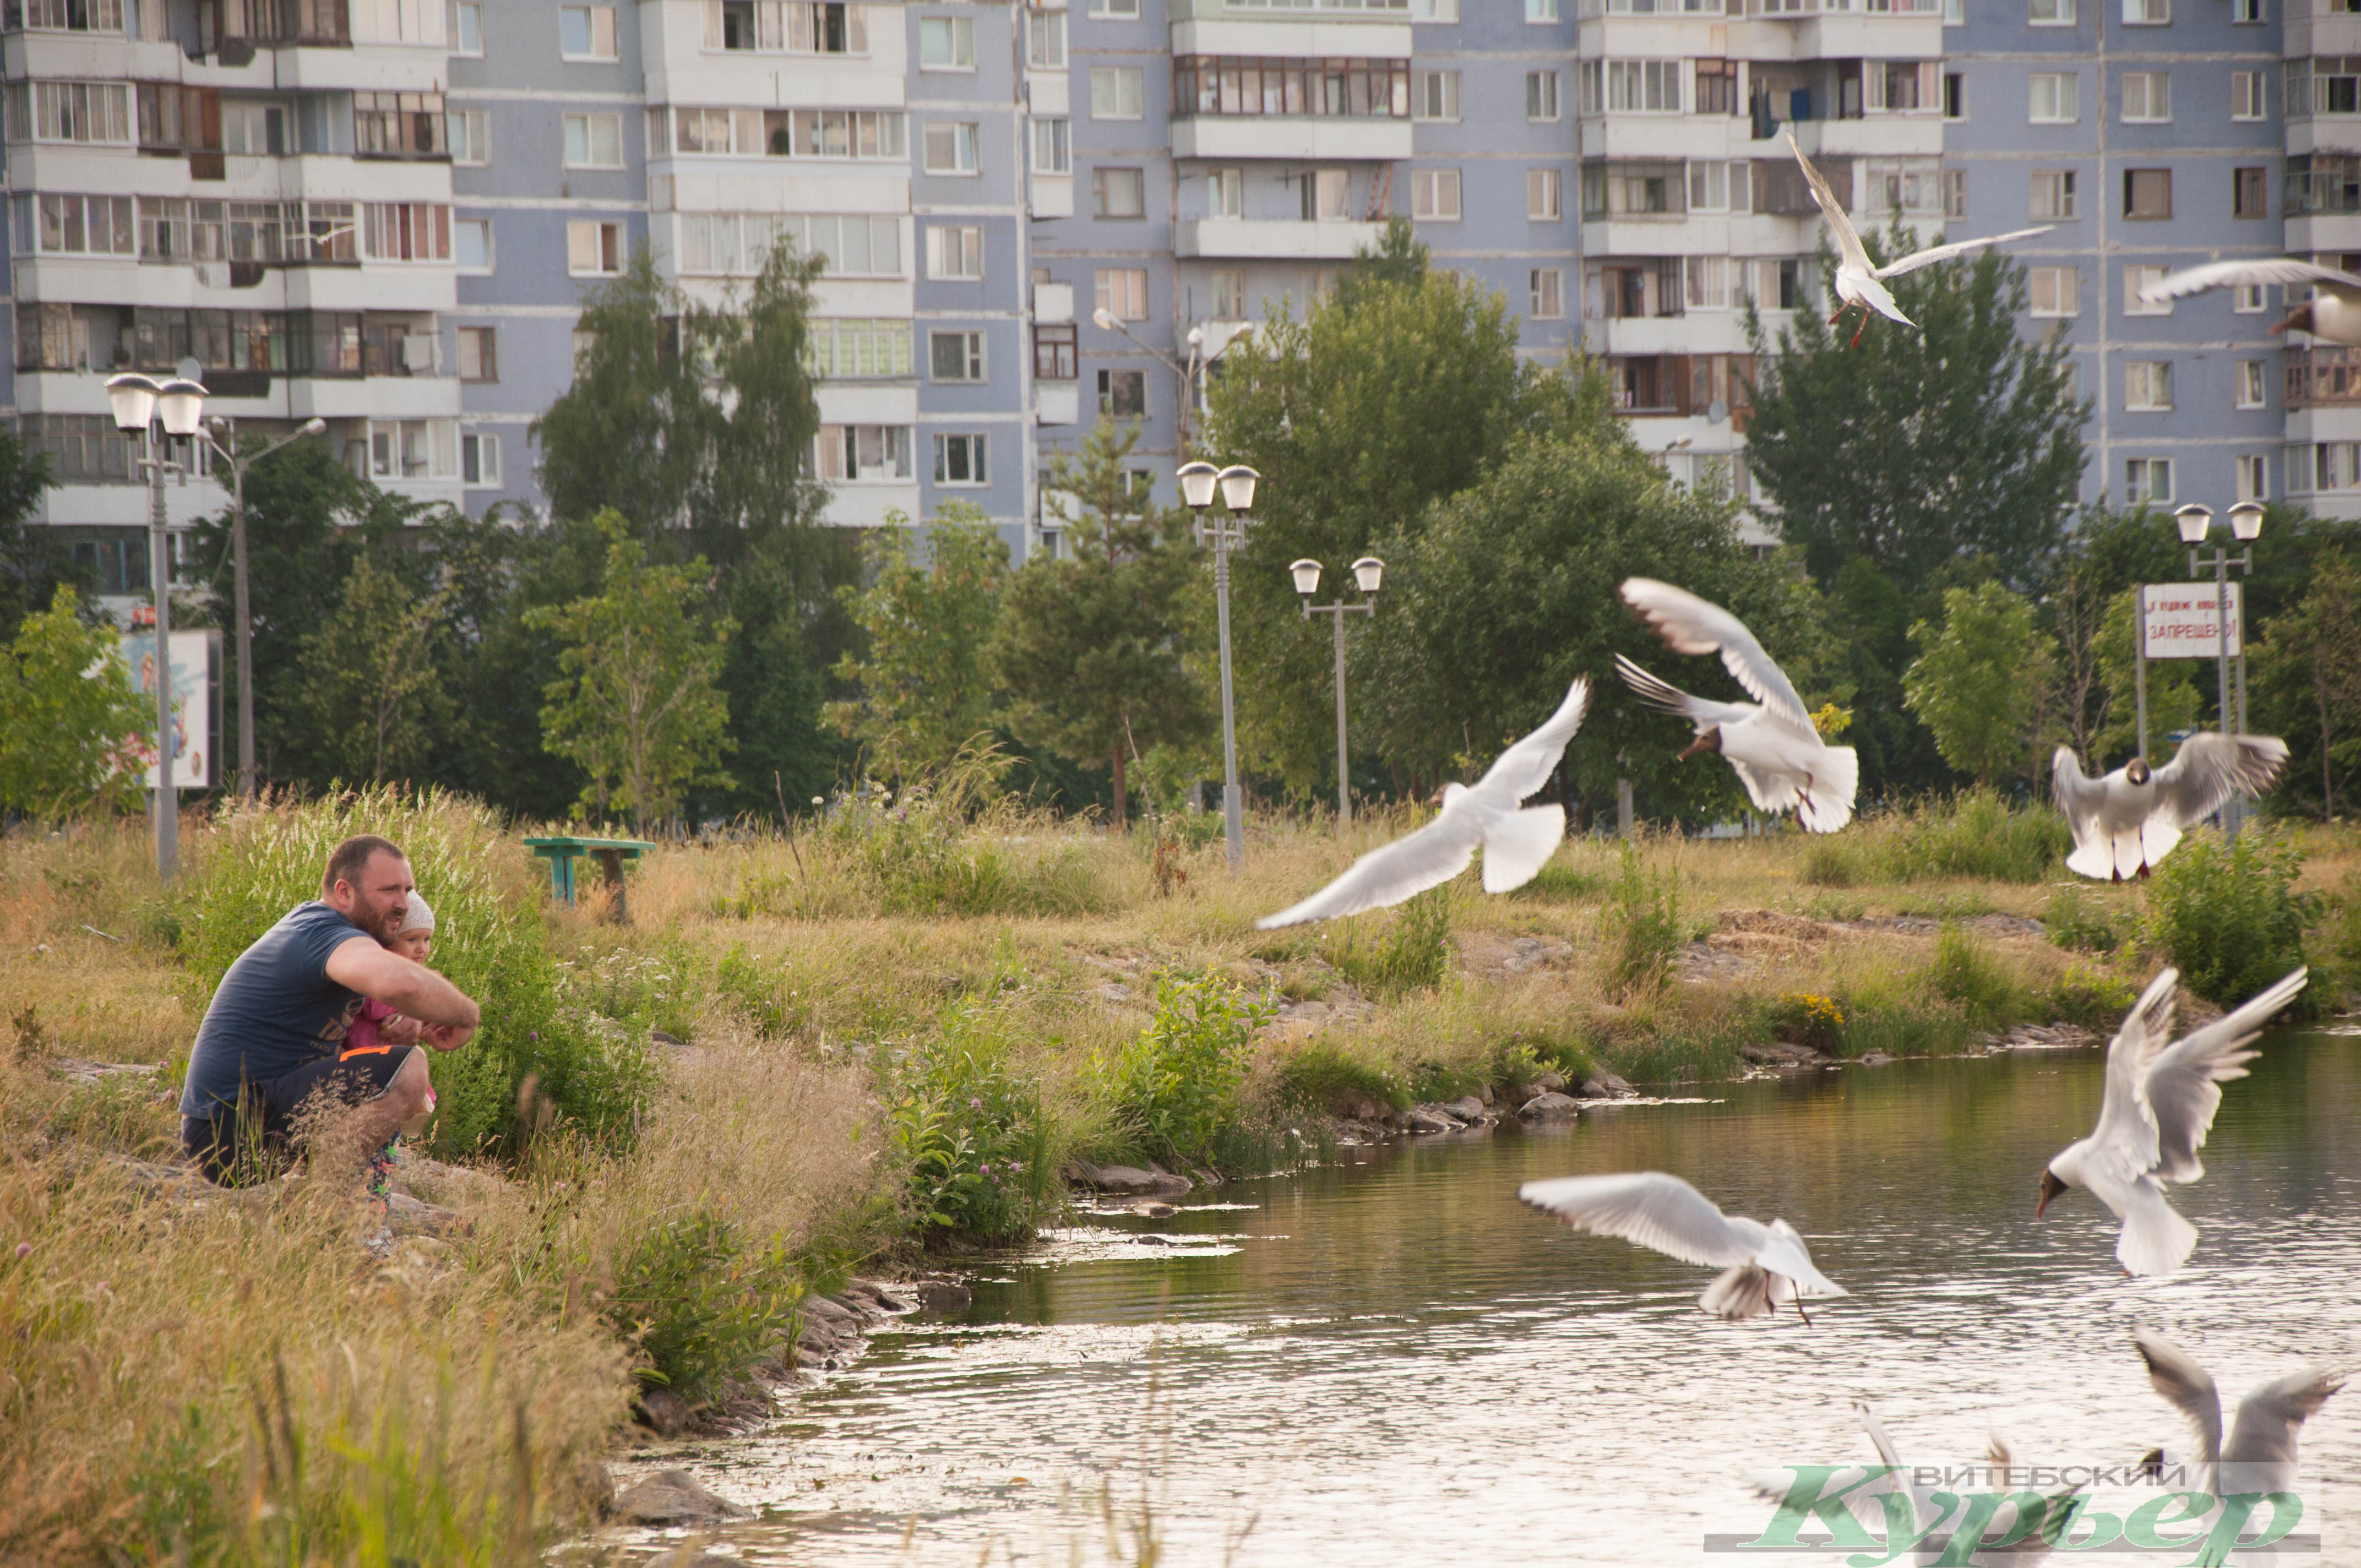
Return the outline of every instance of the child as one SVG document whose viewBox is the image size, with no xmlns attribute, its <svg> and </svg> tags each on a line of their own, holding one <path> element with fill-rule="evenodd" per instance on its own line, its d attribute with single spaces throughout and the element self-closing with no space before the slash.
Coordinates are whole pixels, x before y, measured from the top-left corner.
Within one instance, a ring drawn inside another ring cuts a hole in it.
<svg viewBox="0 0 2361 1568">
<path fill-rule="evenodd" d="M 339 1059 L 382 1053 L 397 1045 L 417 1045 L 423 1036 L 418 1023 L 374 998 L 364 998 L 361 1009 L 348 1028 Z M 424 963 L 432 949 L 436 920 L 429 904 L 414 890 L 410 893 L 407 911 L 389 949 L 413 962 Z M 436 1102 L 430 1084 L 425 1109 L 401 1125 L 401 1134 L 414 1137 L 423 1133 Z M 399 1140 L 385 1150 L 389 1159 Z"/>
</svg>

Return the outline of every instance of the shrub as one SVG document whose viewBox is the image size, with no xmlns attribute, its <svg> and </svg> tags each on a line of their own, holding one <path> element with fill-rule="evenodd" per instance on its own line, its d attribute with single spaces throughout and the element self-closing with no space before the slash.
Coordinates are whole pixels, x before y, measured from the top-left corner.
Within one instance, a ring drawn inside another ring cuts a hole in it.
<svg viewBox="0 0 2361 1568">
<path fill-rule="evenodd" d="M 2111 973 L 2078 963 L 2070 966 L 2051 988 L 2049 1002 L 2054 1019 L 2112 1034 L 2137 999 L 2137 992 L 2128 981 Z"/>
<path fill-rule="evenodd" d="M 1451 954 L 1452 890 L 1447 884 L 1416 895 L 1392 910 L 1375 943 L 1364 943 L 1362 927 L 1349 923 L 1331 956 L 1333 964 L 1364 991 L 1391 996 L 1438 986 L 1448 971 Z"/>
<path fill-rule="evenodd" d="M 2043 910 L 2042 924 L 2049 941 L 2061 948 L 2088 952 L 2108 952 L 2119 946 L 2122 938 L 2107 914 L 2079 884 L 2068 883 L 2052 895 Z"/>
<path fill-rule="evenodd" d="M 1251 1059 L 1254 1034 L 1271 1014 L 1268 1004 L 1219 978 L 1166 972 L 1156 977 L 1152 1021 L 1137 1040 L 1100 1067 L 1124 1137 L 1140 1151 L 1178 1164 L 1212 1162 L 1224 1138 L 1238 1128 L 1242 1112 L 1240 1094 Z"/>
<path fill-rule="evenodd" d="M 1783 992 L 1765 1008 L 1765 1022 L 1775 1038 L 1825 1052 L 1834 1052 L 1843 1038 L 1846 1023 L 1844 1010 L 1834 998 L 1809 992 Z"/>
<path fill-rule="evenodd" d="M 707 1211 L 667 1220 L 640 1235 L 617 1259 L 615 1289 L 601 1306 L 609 1324 L 645 1358 L 637 1374 L 642 1383 L 664 1385 L 690 1403 L 701 1402 L 791 1334 L 806 1288 L 793 1260 L 778 1238 L 756 1244 L 733 1221 Z"/>
<path fill-rule="evenodd" d="M 2149 884 L 2147 941 L 2181 971 L 2183 983 L 2195 994 L 2226 1007 L 2244 1001 L 2304 962 L 2303 929 L 2317 909 L 2317 898 L 2293 890 L 2305 856 L 2289 838 L 2252 826 L 2230 842 L 2210 830 L 2191 834 L 2153 872 Z M 2310 1016 L 2323 1004 L 2317 992 L 2308 987 L 2289 1011 L 2290 1016 Z"/>
<path fill-rule="evenodd" d="M 873 889 L 884 913 L 918 916 L 1077 915 L 1102 910 L 1109 900 L 1080 850 L 1069 845 L 1036 857 L 1019 857 L 986 837 L 990 830 L 1005 831 L 1024 817 L 1019 804 L 992 793 L 1006 761 L 994 754 L 963 751 L 959 759 L 925 781 L 906 786 L 898 801 L 885 792 L 840 798 L 825 829 L 826 839 L 850 852 L 853 871 Z"/>
<path fill-rule="evenodd" d="M 2316 946 L 2330 974 L 2324 977 L 2334 990 L 2347 996 L 2361 989 L 2361 872 L 2348 873 L 2341 887 L 2323 901 Z"/>
<path fill-rule="evenodd" d="M 1053 1171 L 1053 1138 L 1037 1080 L 1012 1069 L 1006 1045 L 977 1008 L 964 1004 L 949 1012 L 939 1033 L 908 1052 L 895 1072 L 887 1119 L 890 1143 L 906 1173 L 908 1197 L 921 1229 L 991 1241 L 1022 1238 L 1060 1197 Z"/>
<path fill-rule="evenodd" d="M 1969 879 L 2032 883 L 2052 873 L 2070 847 L 2070 832 L 2060 815 L 2037 804 L 2015 808 L 1994 790 L 1978 788 L 1865 818 L 1846 835 L 1816 837 L 1806 850 L 1797 872 L 1800 880 L 1810 885 L 1845 887 L 1870 882 L 1903 883 L 1943 879 Z"/>
<path fill-rule="evenodd" d="M 1622 846 L 1619 872 L 1602 912 L 1602 933 L 1607 948 L 1607 992 L 1615 1001 L 1663 988 L 1670 981 L 1674 957 L 1686 935 L 1679 916 L 1676 873 L 1669 870 L 1657 877 L 1645 871 L 1636 846 L 1627 840 Z"/>
<path fill-rule="evenodd" d="M 2017 1009 L 2018 991 L 2015 981 L 1990 948 L 1956 925 L 1946 925 L 1939 933 L 1927 980 L 1934 994 L 1956 1005 L 1974 1027 L 1996 1028 L 2009 1022 Z"/>
<path fill-rule="evenodd" d="M 1409 1091 L 1392 1072 L 1354 1055 L 1323 1036 L 1311 1040 L 1285 1058 L 1279 1067 L 1279 1099 L 1286 1105 L 1325 1112 L 1345 1095 L 1358 1095 L 1400 1111 L 1413 1103 Z"/>
</svg>

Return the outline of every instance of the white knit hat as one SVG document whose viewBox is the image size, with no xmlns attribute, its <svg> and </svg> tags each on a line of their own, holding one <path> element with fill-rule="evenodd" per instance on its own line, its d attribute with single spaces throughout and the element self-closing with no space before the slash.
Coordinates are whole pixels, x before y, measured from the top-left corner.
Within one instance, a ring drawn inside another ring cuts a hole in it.
<svg viewBox="0 0 2361 1568">
<path fill-rule="evenodd" d="M 409 894 L 406 913 L 399 928 L 401 933 L 419 929 L 432 934 L 436 928 L 435 916 L 428 903 L 413 889 Z"/>
</svg>

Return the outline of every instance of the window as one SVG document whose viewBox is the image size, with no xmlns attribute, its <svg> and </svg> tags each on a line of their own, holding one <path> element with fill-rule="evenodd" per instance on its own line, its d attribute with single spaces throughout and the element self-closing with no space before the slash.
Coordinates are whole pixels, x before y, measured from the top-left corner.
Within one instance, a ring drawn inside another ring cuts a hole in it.
<svg viewBox="0 0 2361 1568">
<path fill-rule="evenodd" d="M 2234 168 L 2233 217 L 2259 219 L 2267 217 L 2267 187 L 2268 170 L 2263 168 Z"/>
<path fill-rule="evenodd" d="M 1558 269 L 1538 269 L 1529 271 L 1529 316 L 1537 319 L 1558 319 L 1563 317 L 1563 273 Z"/>
<path fill-rule="evenodd" d="M 2165 267 L 2151 265 L 2127 265 L 2124 270 L 2124 313 L 2128 316 L 2165 316 L 2173 313 L 2172 300 L 2165 299 L 2151 302 L 2142 297 L 2144 291 L 2162 280 L 2169 270 Z"/>
<path fill-rule="evenodd" d="M 1067 65 L 1066 32 L 1066 13 L 1062 10 L 1044 10 L 1027 9 L 1026 13 L 1027 61 L 1029 68 L 1039 70 L 1064 70 Z"/>
<path fill-rule="evenodd" d="M 810 323 L 810 360 L 815 374 L 826 378 L 903 378 L 911 375 L 911 332 L 906 321 L 851 318 L 819 318 Z"/>
<path fill-rule="evenodd" d="M 2172 477 L 2173 460 L 2167 458 L 2133 458 L 2126 461 L 2125 501 L 2135 505 L 2143 502 L 2157 504 L 2169 503 L 2173 498 Z"/>
<path fill-rule="evenodd" d="M 564 161 L 567 169 L 620 169 L 623 167 L 621 115 L 609 114 L 568 115 L 563 115 Z"/>
<path fill-rule="evenodd" d="M 1455 169 L 1414 170 L 1411 176 L 1412 202 L 1412 217 L 1423 221 L 1457 221 L 1462 217 L 1460 171 Z"/>
<path fill-rule="evenodd" d="M 464 485 L 495 488 L 500 485 L 500 442 L 498 434 L 481 433 L 463 433 L 460 439 L 461 478 Z"/>
<path fill-rule="evenodd" d="M 619 58 L 616 6 L 610 5 L 563 5 L 559 7 L 561 58 L 610 60 Z"/>
<path fill-rule="evenodd" d="M 2361 112 L 2361 57 L 2345 56 L 2292 60 L 2287 62 L 2287 93 L 2283 109 L 2289 115 L 2353 115 Z"/>
<path fill-rule="evenodd" d="M 1964 104 L 1964 76 L 1958 72 L 1946 72 L 1942 78 L 1942 96 L 1941 104 L 1943 115 L 1947 120 L 1960 120 L 1965 117 Z"/>
<path fill-rule="evenodd" d="M 363 252 L 369 259 L 412 261 L 446 261 L 450 259 L 450 208 L 428 203 L 367 203 L 363 208 Z"/>
<path fill-rule="evenodd" d="M 2071 27 L 2077 22 L 2076 0 L 2029 0 L 2028 25 L 2036 27 Z"/>
<path fill-rule="evenodd" d="M 2261 313 L 2267 309 L 2267 286 L 2260 284 L 2241 284 L 2232 290 L 2232 309 L 2234 313 Z"/>
<path fill-rule="evenodd" d="M 1225 218 L 1243 218 L 1244 172 L 1242 169 L 1218 169 L 1207 171 L 1207 211 L 1209 216 Z"/>
<path fill-rule="evenodd" d="M 2163 71 L 2125 71 L 2121 78 L 2121 117 L 2125 124 L 2168 123 L 2171 120 L 2170 75 Z"/>
<path fill-rule="evenodd" d="M 1071 174 L 1071 121 L 1064 117 L 1036 118 L 1032 124 L 1032 167 L 1036 172 L 1053 174 Z"/>
<path fill-rule="evenodd" d="M 1610 113 L 1680 113 L 1682 108 L 1682 61 L 1675 60 L 1608 60 L 1603 62 L 1604 110 Z M 1597 112 L 1587 104 L 1585 112 Z"/>
<path fill-rule="evenodd" d="M 1737 63 L 1726 60 L 1700 59 L 1694 62 L 1695 89 L 1692 95 L 1694 113 L 1706 115 L 1736 115 L 1741 110 L 1738 91 L 1739 68 Z"/>
<path fill-rule="evenodd" d="M 255 102 L 225 101 L 221 105 L 222 146 L 224 152 L 251 156 L 280 156 L 291 150 L 286 134 L 286 110 L 281 104 Z M 426 150 L 433 150 L 431 140 Z M 356 94 L 357 100 L 367 94 Z"/>
<path fill-rule="evenodd" d="M 454 11 L 454 52 L 462 56 L 479 58 L 484 54 L 482 38 L 482 0 L 456 0 Z"/>
<path fill-rule="evenodd" d="M 972 71 L 974 67 L 973 22 L 970 17 L 931 16 L 919 20 L 921 69 Z"/>
<path fill-rule="evenodd" d="M 2171 16 L 2170 0 L 2123 0 L 2123 20 L 2126 25 L 2142 26 L 2159 26 L 2170 24 Z"/>
<path fill-rule="evenodd" d="M 1413 119 L 1455 122 L 1460 119 L 1460 73 L 1455 71 L 1428 71 L 1416 73 L 1413 83 Z"/>
<path fill-rule="evenodd" d="M 2072 318 L 2079 315 L 2079 269 L 2070 267 L 2033 267 L 2028 271 L 2029 314 L 2036 319 Z"/>
<path fill-rule="evenodd" d="M 457 377 L 462 382 L 495 382 L 499 381 L 496 329 L 483 326 L 462 326 L 456 329 Z"/>
<path fill-rule="evenodd" d="M 1172 59 L 1172 113 L 1175 117 L 1252 115 L 1411 118 L 1412 76 L 1408 60 L 1337 60 L 1181 55 Z"/>
<path fill-rule="evenodd" d="M 590 221 L 567 223 L 568 269 L 570 275 L 613 275 L 621 272 L 623 258 L 620 224 Z"/>
<path fill-rule="evenodd" d="M 1562 181 L 1560 170 L 1553 168 L 1527 170 L 1526 181 L 1529 221 L 1554 221 L 1562 217 Z"/>
<path fill-rule="evenodd" d="M 679 152 L 754 156 L 902 160 L 906 157 L 906 120 L 896 111 L 705 109 L 677 108 L 672 110 L 675 148 Z M 661 143 L 661 124 L 658 120 L 656 139 Z"/>
<path fill-rule="evenodd" d="M 2029 78 L 2030 106 L 2029 120 L 2036 124 L 2073 124 L 2079 121 L 2078 76 L 2071 72 L 2032 72 Z"/>
<path fill-rule="evenodd" d="M 949 280 L 980 280 L 983 275 L 983 267 L 981 226 L 972 225 L 930 225 L 928 229 L 928 274 L 932 279 Z"/>
<path fill-rule="evenodd" d="M 975 122 L 934 122 L 925 127 L 923 140 L 925 171 L 931 174 L 973 175 L 979 172 L 979 127 Z"/>
<path fill-rule="evenodd" d="M 982 433 L 938 435 L 934 437 L 934 478 L 938 485 L 983 486 L 988 482 L 986 459 L 987 437 Z"/>
<path fill-rule="evenodd" d="M 710 49 L 817 54 L 867 54 L 867 5 L 829 0 L 704 0 L 704 48 Z"/>
<path fill-rule="evenodd" d="M 431 45 L 439 51 L 448 49 L 445 29 L 447 15 L 445 0 L 354 0 L 347 5 L 313 2 L 301 6 L 300 16 L 289 16 L 298 6 L 250 5 L 236 8 L 245 11 L 251 26 L 269 27 L 275 11 L 280 18 L 276 29 L 290 41 L 314 42 L 332 38 L 336 43 Z M 339 25 L 340 14 L 349 12 L 349 38 L 340 36 L 346 30 Z M 225 6 L 207 9 L 230 10 Z"/>
<path fill-rule="evenodd" d="M 1088 15 L 1097 17 L 1137 17 L 1140 14 L 1139 0 L 1090 0 Z"/>
<path fill-rule="evenodd" d="M 2077 176 L 2074 170 L 2036 170 L 2031 176 L 2030 216 L 2035 219 L 2054 222 L 2073 220 L 2077 215 Z"/>
<path fill-rule="evenodd" d="M 1115 418 L 1143 418 L 1147 416 L 1146 377 L 1145 371 L 1133 369 L 1101 369 L 1096 374 L 1099 412 Z"/>
<path fill-rule="evenodd" d="M 395 157 L 430 157 L 446 151 L 443 144 L 446 118 L 441 93 L 356 92 L 354 95 L 355 151 L 361 156 Z"/>
<path fill-rule="evenodd" d="M 452 159 L 456 165 L 487 166 L 491 160 L 488 111 L 480 110 L 450 111 L 446 116 L 446 130 Z"/>
<path fill-rule="evenodd" d="M 1720 257 L 1689 257 L 1684 263 L 1686 280 L 1684 295 L 1687 309 L 1695 310 L 1728 310 L 1730 304 L 1730 277 L 1731 266 L 1729 258 Z"/>
<path fill-rule="evenodd" d="M 1148 274 L 1145 269 L 1100 269 L 1095 271 L 1095 308 L 1106 310 L 1119 320 L 1139 321 L 1148 319 Z"/>
<path fill-rule="evenodd" d="M 2171 365 L 2169 361 L 2151 361 L 2133 360 L 2125 363 L 2125 408 L 2131 411 L 2169 411 L 2173 406 Z"/>
<path fill-rule="evenodd" d="M 2261 360 L 2241 360 L 2236 362 L 2236 388 L 2235 406 L 2242 410 L 2256 410 L 2267 407 L 2266 362 Z"/>
<path fill-rule="evenodd" d="M 1526 118 L 1530 121 L 1556 121 L 1559 117 L 1559 75 L 1554 71 L 1526 72 L 1525 81 Z"/>
<path fill-rule="evenodd" d="M 1412 22 L 1432 22 L 1455 23 L 1459 20 L 1459 0 L 1410 0 L 1410 12 Z"/>
<path fill-rule="evenodd" d="M 1559 18 L 1558 0 L 1524 0 L 1525 20 L 1529 23 L 1539 24 L 1556 23 Z"/>
<path fill-rule="evenodd" d="M 1071 323 L 1037 325 L 1034 329 L 1034 376 L 1037 380 L 1071 381 L 1077 378 L 1077 328 Z"/>
<path fill-rule="evenodd" d="M 488 219 L 457 219 L 454 225 L 454 261 L 461 272 L 489 273 L 493 270 L 491 225 Z"/>
<path fill-rule="evenodd" d="M 22 193 L 13 198 L 12 242 L 16 254 L 48 254 L 132 257 L 137 254 L 137 231 L 133 197 L 46 193 Z"/>
<path fill-rule="evenodd" d="M 906 426 L 822 424 L 817 441 L 818 471 L 824 480 L 852 481 L 907 480 L 912 477 L 910 429 Z"/>
<path fill-rule="evenodd" d="M 456 478 L 458 475 L 456 428 L 454 422 L 444 420 L 407 419 L 368 421 L 366 444 L 354 443 L 370 477 L 404 479 Z"/>
<path fill-rule="evenodd" d="M 129 91 L 125 83 L 45 82 L 12 82 L 5 88 L 6 136 L 13 140 L 128 145 L 132 138 Z"/>
<path fill-rule="evenodd" d="M 1214 269 L 1210 275 L 1213 316 L 1220 320 L 1236 320 L 1246 314 L 1244 272 L 1238 269 Z"/>
<path fill-rule="evenodd" d="M 2240 501 L 2269 501 L 2268 459 L 2263 455 L 2241 455 L 2235 457 L 2235 499 Z"/>
<path fill-rule="evenodd" d="M 1092 171 L 1093 216 L 1103 219 L 1139 219 L 1145 217 L 1145 193 L 1144 170 L 1137 168 L 1099 167 Z"/>
<path fill-rule="evenodd" d="M 12 29 L 21 27 L 38 30 L 102 32 L 120 35 L 124 29 L 123 0 L 16 0 L 7 6 L 6 26 Z"/>
<path fill-rule="evenodd" d="M 1338 169 L 1308 171 L 1301 178 L 1301 216 L 1308 221 L 1345 221 L 1351 218 L 1350 170 Z"/>
<path fill-rule="evenodd" d="M 1968 215 L 1967 170 L 1960 169 L 1949 169 L 1943 171 L 1944 184 L 1944 211 L 1948 219 L 1963 219 Z"/>
<path fill-rule="evenodd" d="M 2240 71 L 2232 72 L 2232 120 L 2240 122 L 2259 121 L 2267 119 L 2266 73 L 2258 71 Z"/>
<path fill-rule="evenodd" d="M 2164 221 L 2172 217 L 2171 171 L 2168 170 L 2126 170 L 2124 174 L 2124 197 L 2123 214 L 2125 218 L 2145 221 Z"/>
<path fill-rule="evenodd" d="M 2232 10 L 2231 20 L 2234 25 L 2260 25 L 2265 21 L 2264 0 L 2232 0 Z"/>
<path fill-rule="evenodd" d="M 1137 120 L 1143 117 L 1143 73 L 1140 68 L 1093 66 L 1089 74 L 1092 118 L 1098 120 Z"/>
<path fill-rule="evenodd" d="M 938 382 L 979 382 L 984 379 L 984 334 L 978 331 L 931 332 L 929 335 L 929 361 L 931 379 Z"/>
</svg>

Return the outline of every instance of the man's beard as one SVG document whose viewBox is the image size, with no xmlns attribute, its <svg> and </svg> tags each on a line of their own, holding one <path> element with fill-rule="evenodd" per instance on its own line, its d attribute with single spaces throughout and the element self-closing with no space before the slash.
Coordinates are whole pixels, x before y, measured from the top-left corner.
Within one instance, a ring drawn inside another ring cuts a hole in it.
<svg viewBox="0 0 2361 1568">
<path fill-rule="evenodd" d="M 388 912 L 371 909 L 364 901 L 353 911 L 353 923 L 360 927 L 366 934 L 386 944 L 390 944 L 398 934 L 401 923 L 407 912 L 406 899 L 402 906 Z"/>
</svg>

